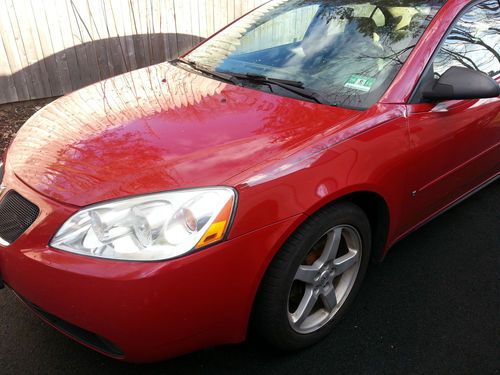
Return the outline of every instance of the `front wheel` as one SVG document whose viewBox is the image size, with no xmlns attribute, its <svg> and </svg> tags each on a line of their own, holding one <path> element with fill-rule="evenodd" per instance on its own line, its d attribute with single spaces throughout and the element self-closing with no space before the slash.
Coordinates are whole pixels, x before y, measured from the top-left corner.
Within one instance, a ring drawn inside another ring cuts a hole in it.
<svg viewBox="0 0 500 375">
<path fill-rule="evenodd" d="M 254 322 L 257 329 L 264 338 L 275 347 L 286 350 L 295 350 L 314 344 L 327 335 L 349 307 L 358 291 L 367 268 L 370 254 L 371 234 L 369 221 L 363 211 L 356 205 L 349 203 L 339 203 L 325 208 L 307 220 L 288 240 L 273 260 L 262 282 L 256 301 L 254 313 Z"/>
</svg>

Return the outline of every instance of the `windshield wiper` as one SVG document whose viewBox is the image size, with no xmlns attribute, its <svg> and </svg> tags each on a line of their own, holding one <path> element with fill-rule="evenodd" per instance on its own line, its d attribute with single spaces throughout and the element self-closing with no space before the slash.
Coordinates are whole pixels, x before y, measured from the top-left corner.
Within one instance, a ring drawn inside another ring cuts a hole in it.
<svg viewBox="0 0 500 375">
<path fill-rule="evenodd" d="M 261 75 L 251 74 L 245 74 L 230 72 L 220 72 L 212 71 L 204 67 L 199 65 L 195 62 L 182 58 L 178 58 L 170 62 L 174 64 L 181 63 L 190 66 L 191 68 L 204 74 L 228 82 L 230 82 L 236 85 L 241 85 L 240 80 L 245 80 L 252 81 L 270 86 L 275 85 L 294 93 L 302 97 L 310 99 L 320 104 L 335 105 L 323 98 L 321 94 L 313 90 L 304 87 L 303 83 L 299 81 L 288 80 L 284 79 L 272 78 Z"/>
<path fill-rule="evenodd" d="M 320 104 L 334 105 L 323 98 L 321 94 L 309 88 L 305 88 L 303 83 L 299 81 L 288 80 L 284 79 L 272 78 L 261 75 L 251 74 L 245 74 L 230 72 L 224 72 L 224 73 L 241 80 L 241 79 L 251 81 L 268 85 L 273 85 L 277 86 L 294 93 L 298 95 L 312 100 Z"/>
<path fill-rule="evenodd" d="M 231 73 L 227 73 L 239 78 L 256 80 L 257 81 L 267 81 L 271 83 L 282 84 L 289 86 L 297 87 L 300 88 L 304 88 L 304 83 L 299 81 L 290 80 L 274 78 L 267 77 L 263 75 L 254 74 L 248 73 L 249 74 Z"/>
<path fill-rule="evenodd" d="M 215 78 L 238 85 L 239 83 L 237 79 L 231 74 L 221 73 L 210 70 L 197 64 L 196 62 L 184 59 L 185 58 L 179 58 L 169 61 L 173 64 L 181 63 L 189 66 L 193 69 L 211 77 Z"/>
</svg>

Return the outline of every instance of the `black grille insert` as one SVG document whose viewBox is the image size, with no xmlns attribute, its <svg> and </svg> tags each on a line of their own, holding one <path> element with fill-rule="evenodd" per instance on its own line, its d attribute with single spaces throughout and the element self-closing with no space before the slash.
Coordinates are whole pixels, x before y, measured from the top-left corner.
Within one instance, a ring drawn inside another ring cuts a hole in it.
<svg viewBox="0 0 500 375">
<path fill-rule="evenodd" d="M 4 197 L 0 204 L 0 238 L 10 244 L 17 240 L 34 222 L 39 215 L 39 211 L 38 207 L 27 200 L 15 191 L 11 190 Z"/>
</svg>

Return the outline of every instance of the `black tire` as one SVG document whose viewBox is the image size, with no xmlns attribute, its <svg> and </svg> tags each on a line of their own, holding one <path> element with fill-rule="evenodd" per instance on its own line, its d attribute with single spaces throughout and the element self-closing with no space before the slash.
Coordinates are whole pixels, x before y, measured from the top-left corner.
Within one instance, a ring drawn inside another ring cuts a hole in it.
<svg viewBox="0 0 500 375">
<path fill-rule="evenodd" d="M 263 279 L 256 298 L 252 319 L 252 323 L 258 334 L 274 347 L 281 350 L 297 350 L 313 345 L 328 335 L 349 308 L 358 292 L 367 269 L 370 257 L 371 239 L 371 231 L 369 221 L 362 209 L 348 201 L 328 206 L 312 216 L 301 225 L 287 241 L 273 259 Z M 335 314 L 324 326 L 311 333 L 300 333 L 293 329 L 289 319 L 289 296 L 296 272 L 312 248 L 322 237 L 329 230 L 333 227 L 347 225 L 356 229 L 361 239 L 362 250 L 359 268 L 349 293 L 341 306 Z"/>
</svg>

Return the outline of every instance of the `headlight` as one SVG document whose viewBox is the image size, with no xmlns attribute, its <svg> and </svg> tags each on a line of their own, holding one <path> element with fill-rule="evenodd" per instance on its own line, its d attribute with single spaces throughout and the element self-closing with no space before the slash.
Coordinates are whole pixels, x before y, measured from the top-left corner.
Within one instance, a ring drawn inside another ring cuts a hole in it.
<svg viewBox="0 0 500 375">
<path fill-rule="evenodd" d="M 54 248 L 80 254 L 102 258 L 139 261 L 154 261 L 174 258 L 222 240 L 226 233 L 230 223 L 236 197 L 233 189 L 224 187 L 214 187 L 161 193 L 129 198 L 93 205 L 78 212 L 63 225 L 52 240 L 50 246 Z"/>
</svg>

